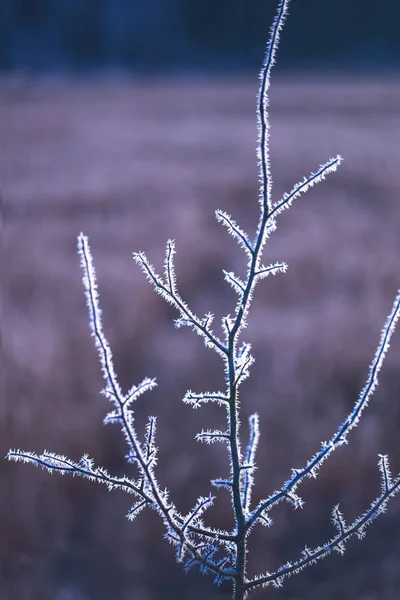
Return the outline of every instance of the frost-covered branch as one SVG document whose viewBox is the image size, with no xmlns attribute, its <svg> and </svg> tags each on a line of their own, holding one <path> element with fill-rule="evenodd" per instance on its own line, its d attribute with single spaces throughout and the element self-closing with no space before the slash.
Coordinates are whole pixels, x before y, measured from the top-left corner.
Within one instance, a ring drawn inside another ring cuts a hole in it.
<svg viewBox="0 0 400 600">
<path fill-rule="evenodd" d="M 150 264 L 144 252 L 133 253 L 133 258 L 145 274 L 148 280 L 153 284 L 155 291 L 161 295 L 164 299 L 178 310 L 181 316 L 175 322 L 175 327 L 187 326 L 192 327 L 199 335 L 203 337 L 206 346 L 211 347 L 217 351 L 223 357 L 226 353 L 226 348 L 212 331 L 210 327 L 213 317 L 209 312 L 203 320 L 196 316 L 190 309 L 178 293 L 176 289 L 176 280 L 173 259 L 175 252 L 175 244 L 174 240 L 168 240 L 167 244 L 165 264 L 165 281 L 156 273 L 154 267 Z"/>
<path fill-rule="evenodd" d="M 70 473 L 74 476 L 80 476 L 96 482 L 105 484 L 110 491 L 114 489 L 120 489 L 128 493 L 136 494 L 146 501 L 151 500 L 140 486 L 140 482 L 132 480 L 126 477 L 112 477 L 103 467 L 95 467 L 92 459 L 85 455 L 80 459 L 79 464 L 62 455 L 58 455 L 54 453 L 46 451 L 39 455 L 33 452 L 28 452 L 20 450 L 16 450 L 8 452 L 8 458 L 16 462 L 30 463 L 37 467 L 40 466 L 51 473 L 57 471 L 61 474 Z"/>
<path fill-rule="evenodd" d="M 378 375 L 389 347 L 391 338 L 394 332 L 396 324 L 400 316 L 400 289 L 399 289 L 391 311 L 382 330 L 379 344 L 369 370 L 367 381 L 358 398 L 352 410 L 329 441 L 323 443 L 320 451 L 314 455 L 302 469 L 294 469 L 292 476 L 282 487 L 279 491 L 274 492 L 269 498 L 262 500 L 253 512 L 248 520 L 247 527 L 251 527 L 257 519 L 279 501 L 289 498 L 289 494 L 294 494 L 301 481 L 306 477 L 315 478 L 321 465 L 336 448 L 347 443 L 347 435 L 358 423 L 361 415 L 378 383 Z"/>
<path fill-rule="evenodd" d="M 382 480 L 382 494 L 374 500 L 364 514 L 355 519 L 351 525 L 347 526 L 337 504 L 332 510 L 332 521 L 338 533 L 326 543 L 312 549 L 305 547 L 300 558 L 293 562 L 289 562 L 283 565 L 274 572 L 258 576 L 246 583 L 246 589 L 249 590 L 261 585 L 265 587 L 271 584 L 275 587 L 281 587 L 284 579 L 298 573 L 306 567 L 313 565 L 319 560 L 327 556 L 334 550 L 343 556 L 345 549 L 345 545 L 354 534 L 361 540 L 365 535 L 365 531 L 375 518 L 386 511 L 387 504 L 390 498 L 400 491 L 400 473 L 393 481 L 390 474 L 387 456 L 381 455 L 378 463 Z"/>
</svg>

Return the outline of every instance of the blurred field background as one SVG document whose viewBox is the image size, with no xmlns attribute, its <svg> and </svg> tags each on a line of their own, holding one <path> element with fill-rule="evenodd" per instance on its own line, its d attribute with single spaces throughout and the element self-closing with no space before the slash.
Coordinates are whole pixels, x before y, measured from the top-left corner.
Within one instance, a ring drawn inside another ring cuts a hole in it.
<svg viewBox="0 0 400 600">
<path fill-rule="evenodd" d="M 146 376 L 157 377 L 159 386 L 137 403 L 137 427 L 143 433 L 147 414 L 159 416 L 159 476 L 183 511 L 209 491 L 209 479 L 225 475 L 227 464 L 224 448 L 197 444 L 192 437 L 203 428 L 223 426 L 223 410 L 210 405 L 196 411 L 180 402 L 186 390 L 211 390 L 223 387 L 221 362 L 192 331 L 173 329 L 174 312 L 152 289 L 130 257 L 133 251 L 144 250 L 155 265 L 161 266 L 166 238 L 176 238 L 178 284 L 182 295 L 199 314 L 212 310 L 218 319 L 234 308 L 235 294 L 223 280 L 222 269 L 243 273 L 244 258 L 233 240 L 214 219 L 215 208 L 224 209 L 253 234 L 258 220 L 255 110 L 256 80 L 247 76 L 141 81 L 133 79 L 87 81 L 6 79 L 0 87 L 2 156 L 3 230 L 3 400 L 1 404 L 1 455 L 11 448 L 56 451 L 77 460 L 86 452 L 113 474 L 135 474 L 125 466 L 126 447 L 118 427 L 101 425 L 109 406 L 99 393 L 103 383 L 89 331 L 75 238 L 82 229 L 90 238 L 98 276 L 105 330 L 114 350 L 116 367 L 124 389 Z M 275 201 L 302 178 L 338 152 L 346 159 L 338 171 L 312 190 L 279 218 L 277 230 L 265 248 L 265 262 L 284 260 L 290 265 L 287 273 L 259 283 L 244 338 L 253 343 L 256 359 L 251 378 L 242 386 L 243 440 L 247 439 L 246 417 L 256 409 L 262 417 L 254 502 L 282 484 L 293 467 L 299 467 L 332 435 L 349 411 L 365 381 L 384 321 L 399 285 L 400 227 L 400 84 L 397 79 L 275 78 L 271 93 L 271 146 Z M 0 461 L 0 597 L 5 600 L 132 600 L 230 598 L 229 588 L 213 588 L 211 579 L 193 572 L 185 576 L 163 534 L 159 518 L 148 510 L 131 523 L 125 517 L 132 499 L 89 482 Z M 380 493 L 377 453 L 389 453 L 394 474 L 400 470 L 400 335 L 397 331 L 382 372 L 380 386 L 347 447 L 339 448 L 324 466 L 317 480 L 305 483 L 299 490 L 306 503 L 302 512 L 282 505 L 273 511 L 274 527 L 254 533 L 251 545 L 251 572 L 270 570 L 296 557 L 304 545 L 320 544 L 335 533 L 330 521 L 332 506 L 339 502 L 349 523 Z M 334 555 L 285 583 L 283 590 L 264 589 L 254 597 L 290 599 L 395 600 L 400 584 L 400 503 L 392 499 L 387 515 L 374 522 L 363 542 L 350 541 L 344 558 Z M 221 491 L 209 522 L 228 528 L 233 524 L 228 497 Z"/>
</svg>

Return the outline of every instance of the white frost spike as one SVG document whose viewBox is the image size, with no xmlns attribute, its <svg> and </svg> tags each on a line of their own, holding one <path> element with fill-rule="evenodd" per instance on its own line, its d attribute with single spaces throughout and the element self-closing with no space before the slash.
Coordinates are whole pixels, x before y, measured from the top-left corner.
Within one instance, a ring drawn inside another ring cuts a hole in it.
<svg viewBox="0 0 400 600">
<path fill-rule="evenodd" d="M 214 319 L 214 315 L 210 312 L 208 312 L 205 316 L 202 322 L 203 327 L 207 330 L 209 330 L 209 328 L 211 325 Z"/>
<path fill-rule="evenodd" d="M 277 589 L 283 587 L 283 585 L 284 577 L 279 577 L 272 581 L 272 583 L 273 587 Z"/>
<path fill-rule="evenodd" d="M 265 527 L 270 527 L 273 523 L 273 521 L 271 517 L 269 517 L 267 513 L 262 513 L 258 518 L 258 522 Z"/>
<path fill-rule="evenodd" d="M 312 555 L 312 551 L 309 549 L 307 545 L 306 545 L 304 549 L 302 551 L 302 556 L 307 559 L 308 557 L 309 559 Z"/>
<path fill-rule="evenodd" d="M 286 500 L 296 509 L 301 508 L 304 506 L 304 502 L 301 497 L 292 491 L 291 493 L 286 493 L 285 496 Z"/>
<path fill-rule="evenodd" d="M 334 546 L 334 550 L 340 554 L 342 556 L 344 555 L 345 551 L 345 544 L 342 542 L 340 542 L 335 545 Z"/>
<path fill-rule="evenodd" d="M 113 410 L 108 413 L 103 420 L 103 424 L 105 425 L 110 424 L 119 424 L 122 418 L 123 418 L 121 412 L 118 410 Z"/>
<path fill-rule="evenodd" d="M 192 325 L 189 319 L 183 318 L 178 318 L 174 320 L 174 327 L 178 329 L 182 327 L 189 326 L 191 326 Z"/>
<path fill-rule="evenodd" d="M 88 455 L 89 454 L 85 454 L 81 457 L 80 462 L 86 470 L 93 470 L 94 466 L 94 462 L 92 458 L 91 460 Z"/>
<path fill-rule="evenodd" d="M 357 531 L 356 533 L 358 540 L 363 540 L 366 534 L 365 526 L 361 526 Z"/>
</svg>

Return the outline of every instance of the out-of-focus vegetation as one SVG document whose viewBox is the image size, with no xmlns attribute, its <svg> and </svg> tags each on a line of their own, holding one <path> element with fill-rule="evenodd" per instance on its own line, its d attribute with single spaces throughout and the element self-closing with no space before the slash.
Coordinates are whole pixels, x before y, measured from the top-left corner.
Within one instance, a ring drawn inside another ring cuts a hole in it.
<svg viewBox="0 0 400 600">
<path fill-rule="evenodd" d="M 214 218 L 214 208 L 225 209 L 254 232 L 258 216 L 254 84 L 246 80 L 224 80 L 217 83 L 68 83 L 4 85 L 0 90 L 4 212 L 3 341 L 4 398 L 0 411 L 2 455 L 11 447 L 47 449 L 78 459 L 85 451 L 116 475 L 126 471 L 124 443 L 117 427 L 101 425 L 108 403 L 97 393 L 103 385 L 88 326 L 75 240 L 81 229 L 90 236 L 98 274 L 105 329 L 114 348 L 117 369 L 126 388 L 145 376 L 156 377 L 160 385 L 137 406 L 139 429 L 147 414 L 159 415 L 160 473 L 184 511 L 227 466 L 219 448 L 195 445 L 193 435 L 200 427 L 218 427 L 223 412 L 212 406 L 194 412 L 180 401 L 186 390 L 218 389 L 222 384 L 219 360 L 189 331 L 172 328 L 173 311 L 152 290 L 132 260 L 131 252 L 145 249 L 154 265 L 162 263 L 166 238 L 177 239 L 177 275 L 182 296 L 200 313 L 211 310 L 221 317 L 235 297 L 223 280 L 222 267 L 240 273 L 242 255 Z M 279 218 L 278 228 L 266 248 L 267 262 L 288 261 L 289 272 L 258 285 L 248 330 L 256 358 L 252 376 L 244 386 L 241 397 L 246 415 L 257 409 L 262 416 L 256 492 L 261 496 L 281 485 L 292 467 L 301 466 L 346 416 L 364 381 L 399 280 L 400 224 L 399 118 L 400 86 L 396 81 L 276 81 L 271 93 L 272 136 L 271 147 L 276 199 L 304 175 L 339 151 L 346 159 L 339 170 Z M 176 565 L 156 515 L 144 512 L 132 525 L 124 518 L 131 499 L 80 480 L 57 476 L 0 461 L 0 586 L 4 600 L 112 600 L 177 598 L 217 600 L 225 590 L 210 590 L 207 579 L 185 576 Z M 276 509 L 273 528 L 253 537 L 254 568 L 280 565 L 307 544 L 319 543 L 332 534 L 329 511 L 338 501 L 349 520 L 362 511 L 379 492 L 377 453 L 389 453 L 394 473 L 399 470 L 400 382 L 400 339 L 397 333 L 381 374 L 381 384 L 352 439 L 352 449 L 338 449 L 316 480 L 305 484 L 301 491 L 306 503 L 301 515 L 285 505 Z M 345 558 L 332 557 L 289 582 L 279 592 L 265 591 L 260 596 L 296 600 L 298 588 L 307 599 L 396 600 L 399 587 L 400 528 L 397 500 L 371 528 L 362 544 L 350 543 Z M 214 511 L 219 525 L 230 527 L 227 499 L 222 493 Z"/>
</svg>

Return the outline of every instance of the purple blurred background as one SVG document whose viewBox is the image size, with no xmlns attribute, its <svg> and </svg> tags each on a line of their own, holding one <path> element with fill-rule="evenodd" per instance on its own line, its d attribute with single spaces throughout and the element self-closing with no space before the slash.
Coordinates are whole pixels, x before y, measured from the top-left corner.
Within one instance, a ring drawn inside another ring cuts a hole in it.
<svg viewBox="0 0 400 600">
<path fill-rule="evenodd" d="M 132 251 L 144 250 L 155 265 L 161 265 L 167 238 L 177 241 L 177 277 L 181 294 L 198 313 L 215 312 L 217 321 L 234 307 L 235 295 L 223 280 L 222 268 L 242 273 L 245 258 L 214 217 L 216 207 L 227 211 L 252 234 L 258 219 L 255 103 L 257 76 L 275 2 L 212 3 L 159 2 L 4 2 L 7 36 L 1 36 L 0 126 L 3 151 L 1 170 L 3 205 L 3 397 L 0 407 L 0 444 L 3 457 L 10 447 L 61 452 L 76 460 L 85 452 L 116 475 L 126 472 L 125 443 L 117 426 L 101 426 L 107 408 L 97 357 L 90 336 L 75 243 L 81 229 L 90 237 L 98 275 L 105 327 L 124 389 L 145 376 L 157 377 L 159 386 L 136 404 L 138 431 L 143 432 L 147 414 L 159 415 L 160 476 L 183 512 L 210 490 L 209 479 L 225 475 L 228 463 L 222 447 L 198 445 L 193 438 L 200 429 L 223 427 L 223 410 L 209 405 L 196 412 L 180 401 L 186 391 L 221 389 L 223 375 L 220 362 L 191 331 L 173 329 L 174 311 L 155 294 L 131 259 Z M 293 3 L 271 90 L 271 151 L 275 200 L 302 178 L 338 152 L 346 158 L 340 169 L 279 217 L 278 228 L 265 249 L 265 261 L 288 261 L 288 272 L 258 284 L 245 339 L 253 343 L 256 359 L 251 378 L 242 386 L 243 438 L 247 416 L 256 409 L 262 417 L 254 502 L 282 485 L 292 468 L 302 466 L 346 416 L 360 391 L 399 283 L 400 85 L 395 60 L 400 48 L 393 34 L 397 3 L 369 3 L 318 3 L 311 1 Z M 229 588 L 213 588 L 211 579 L 192 572 L 186 576 L 176 563 L 156 514 L 144 511 L 133 524 L 125 518 L 131 498 L 86 482 L 0 461 L 0 598 L 6 600 L 127 600 L 230 598 Z M 361 513 L 380 492 L 377 453 L 389 453 L 394 473 L 400 470 L 399 335 L 397 331 L 381 375 L 381 384 L 356 431 L 325 465 L 317 481 L 307 482 L 299 490 L 306 503 L 301 513 L 283 505 L 275 509 L 273 528 L 253 533 L 250 572 L 270 570 L 296 557 L 304 545 L 320 544 L 335 533 L 329 519 L 333 505 L 339 502 L 348 522 Z M 399 500 L 393 499 L 386 516 L 374 522 L 363 542 L 350 541 L 345 557 L 332 556 L 286 583 L 282 590 L 261 590 L 260 599 L 393 600 L 398 596 L 400 547 Z M 229 529 L 233 522 L 228 499 L 222 491 L 209 522 Z M 96 23 L 115 33 L 93 34 Z M 140 48 L 134 55 L 123 50 L 128 44 Z"/>
</svg>

